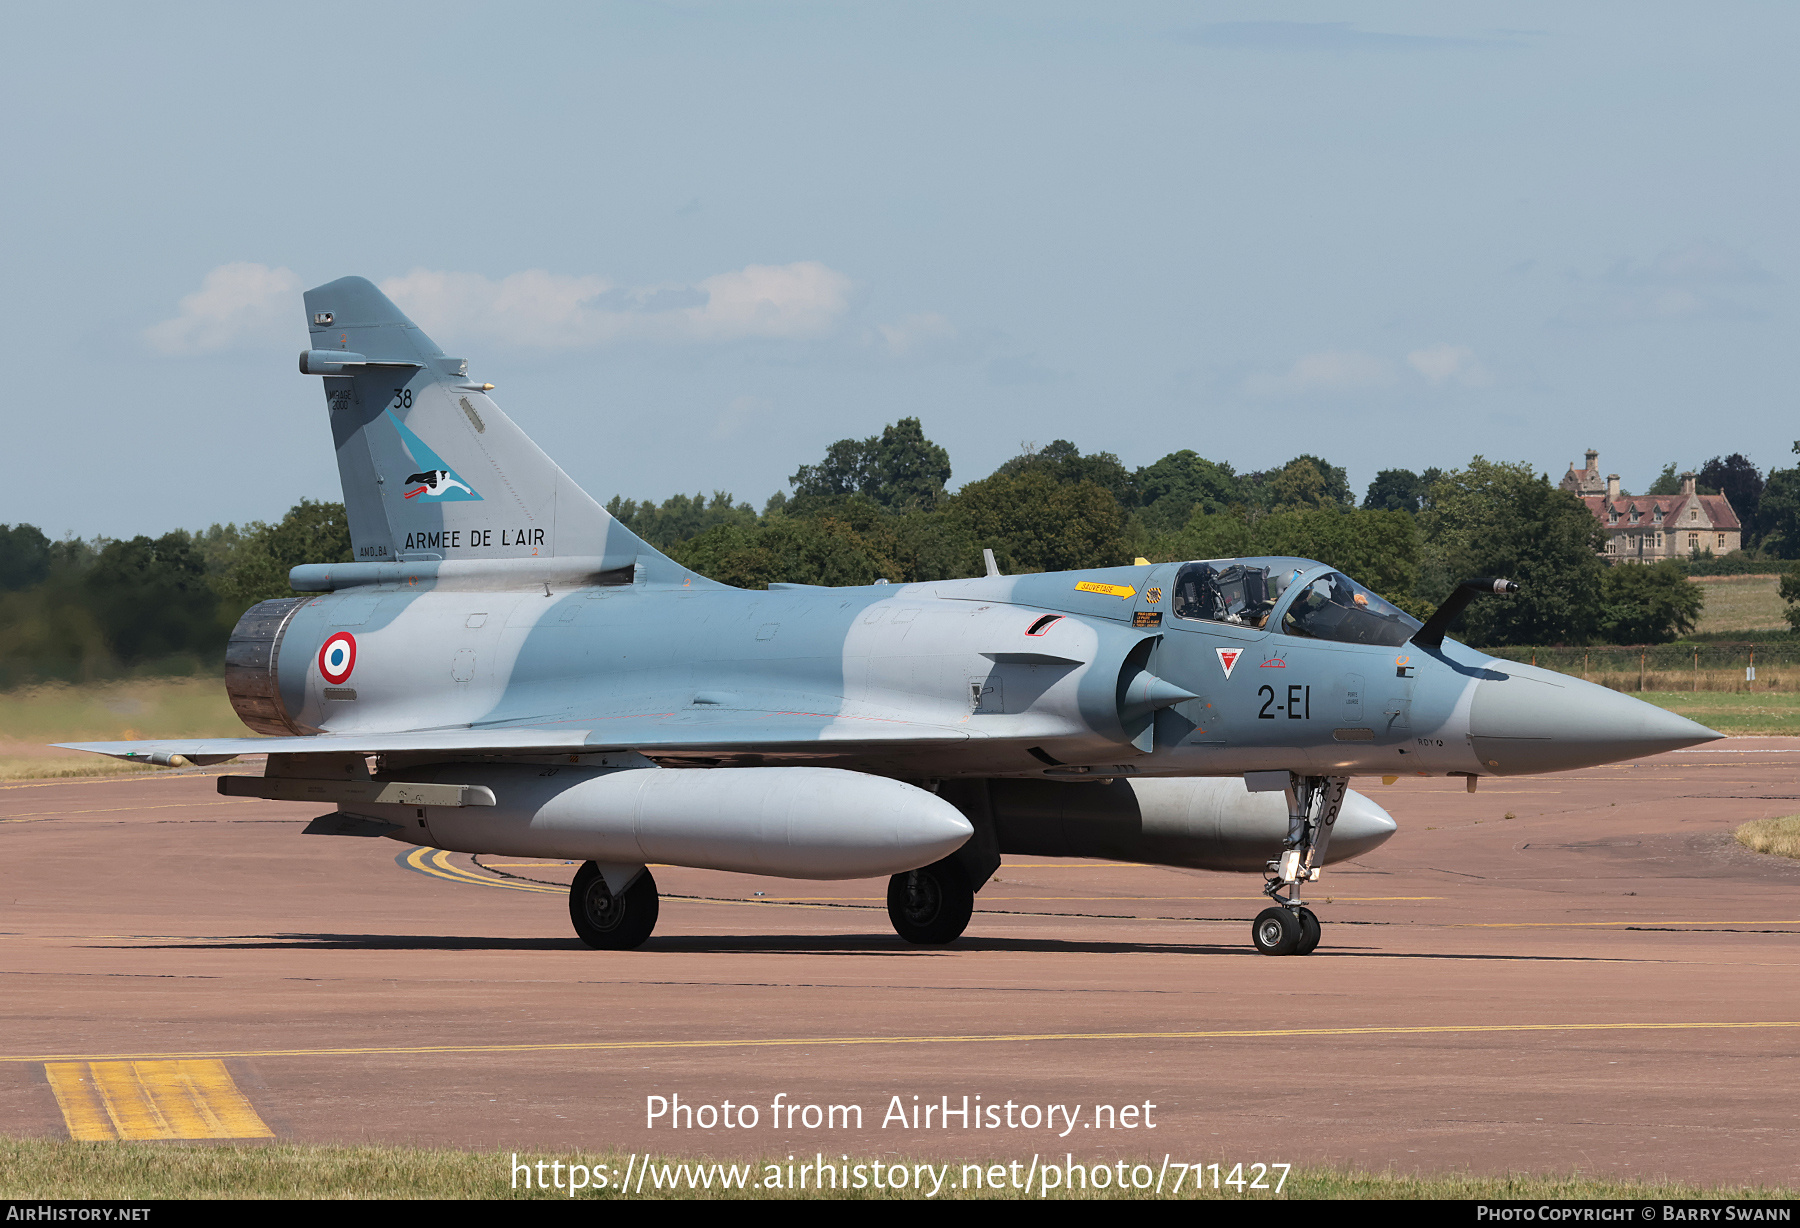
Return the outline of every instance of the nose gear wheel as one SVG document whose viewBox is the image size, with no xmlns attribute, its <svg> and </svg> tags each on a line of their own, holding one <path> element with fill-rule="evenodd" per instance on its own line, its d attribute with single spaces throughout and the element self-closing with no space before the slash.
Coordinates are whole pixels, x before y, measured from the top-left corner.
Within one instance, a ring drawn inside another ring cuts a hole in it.
<svg viewBox="0 0 1800 1228">
<path fill-rule="evenodd" d="M 1317 947 L 1321 937 L 1322 927 L 1317 917 L 1310 909 L 1303 907 L 1298 910 L 1298 917 L 1301 930 L 1301 935 L 1294 953 L 1302 955 L 1311 954 Z"/>
<path fill-rule="evenodd" d="M 1259 954 L 1274 956 L 1295 954 L 1301 940 L 1302 932 L 1299 920 L 1293 911 L 1285 907 L 1278 906 L 1266 909 L 1258 915 L 1252 926 L 1253 943 Z"/>
<path fill-rule="evenodd" d="M 1322 927 L 1316 915 L 1301 903 L 1301 883 L 1318 880 L 1333 827 L 1341 810 L 1349 782 L 1347 777 L 1312 777 L 1293 774 L 1285 794 L 1288 803 L 1289 825 L 1280 857 L 1268 863 L 1264 892 L 1277 905 L 1259 914 L 1252 928 L 1253 944 L 1259 953 L 1269 955 L 1310 954 L 1318 947 Z"/>
</svg>

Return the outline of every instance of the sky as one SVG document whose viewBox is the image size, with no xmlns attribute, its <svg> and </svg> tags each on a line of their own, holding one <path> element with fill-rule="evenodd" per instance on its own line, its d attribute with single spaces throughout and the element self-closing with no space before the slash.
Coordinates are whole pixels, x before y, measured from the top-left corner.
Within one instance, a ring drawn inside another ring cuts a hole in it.
<svg viewBox="0 0 1800 1228">
<path fill-rule="evenodd" d="M 1636 491 L 1662 469 L 1740 450 L 1765 469 L 1795 463 L 1796 333 L 1800 7 L 1782 4 L 1031 3 L 368 3 L 332 13 L 235 4 L 35 5 L 10 12 L 0 140 L 0 355 L 9 382 L 8 446 L 0 450 L 0 520 L 88 538 L 275 519 L 300 498 L 339 498 L 323 395 L 294 362 L 306 339 L 300 291 L 350 273 L 376 281 L 596 498 L 726 491 L 758 505 L 834 441 L 913 415 L 953 459 L 952 488 L 1057 437 L 1139 466 L 1184 447 L 1247 472 L 1314 452 L 1345 468 L 1359 494 L 1382 468 L 1456 467 L 1477 454 L 1560 475 L 1590 447 Z"/>
</svg>

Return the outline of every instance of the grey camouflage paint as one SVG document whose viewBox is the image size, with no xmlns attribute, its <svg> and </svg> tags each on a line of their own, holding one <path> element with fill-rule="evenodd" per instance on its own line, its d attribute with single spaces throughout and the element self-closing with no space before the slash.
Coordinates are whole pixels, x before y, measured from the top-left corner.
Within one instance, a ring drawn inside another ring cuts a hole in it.
<svg viewBox="0 0 1800 1228">
<path fill-rule="evenodd" d="M 394 764 L 632 751 L 666 767 L 831 767 L 904 780 L 1129 781 L 1281 770 L 1312 776 L 1509 775 L 1609 762 L 1717 737 L 1699 725 L 1582 681 L 1502 661 L 1448 640 L 1435 649 L 1329 642 L 1283 633 L 1282 612 L 1325 567 L 1305 559 L 1244 560 L 1296 578 L 1262 628 L 1173 616 L 1175 563 L 853 588 L 730 589 L 689 571 L 639 540 L 570 480 L 467 375 L 367 281 L 349 277 L 306 293 L 313 346 L 301 368 L 327 371 L 324 383 L 357 563 L 295 568 L 298 603 L 272 650 L 285 737 L 77 744 L 121 757 L 381 754 Z M 1125 800 L 1144 816 L 1158 808 L 1191 841 L 1205 841 L 1190 801 L 1150 800 L 1153 789 Z M 323 675 L 320 648 L 339 633 L 354 637 L 354 666 L 340 683 Z M 1332 861 L 1361 850 L 1346 827 Z"/>
</svg>

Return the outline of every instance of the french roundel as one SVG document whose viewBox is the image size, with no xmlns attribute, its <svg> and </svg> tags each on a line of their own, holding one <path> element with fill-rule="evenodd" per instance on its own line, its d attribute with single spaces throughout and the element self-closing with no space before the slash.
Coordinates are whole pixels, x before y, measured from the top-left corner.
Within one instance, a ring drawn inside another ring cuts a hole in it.
<svg viewBox="0 0 1800 1228">
<path fill-rule="evenodd" d="M 356 659 L 356 641 L 350 633 L 340 632 L 327 639 L 320 649 L 318 660 L 320 672 L 328 683 L 341 684 L 348 680 L 354 668 Z"/>
</svg>

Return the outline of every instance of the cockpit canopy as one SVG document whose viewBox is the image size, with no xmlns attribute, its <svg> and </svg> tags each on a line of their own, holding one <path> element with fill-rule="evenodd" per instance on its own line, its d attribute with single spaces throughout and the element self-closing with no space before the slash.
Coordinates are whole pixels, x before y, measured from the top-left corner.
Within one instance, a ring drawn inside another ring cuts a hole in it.
<svg viewBox="0 0 1800 1228">
<path fill-rule="evenodd" d="M 1185 564 L 1178 572 L 1174 587 L 1173 613 L 1180 618 L 1262 627 L 1292 577 L 1286 571 L 1238 563 L 1217 563 L 1198 562 Z"/>
<path fill-rule="evenodd" d="M 1173 613 L 1179 618 L 1264 629 L 1293 584 L 1322 565 L 1301 560 L 1259 559 L 1184 563 L 1174 582 Z M 1284 605 L 1279 630 L 1285 634 L 1330 641 L 1397 647 L 1405 644 L 1421 625 L 1417 620 L 1343 574 L 1335 571 L 1315 576 Z"/>
</svg>

